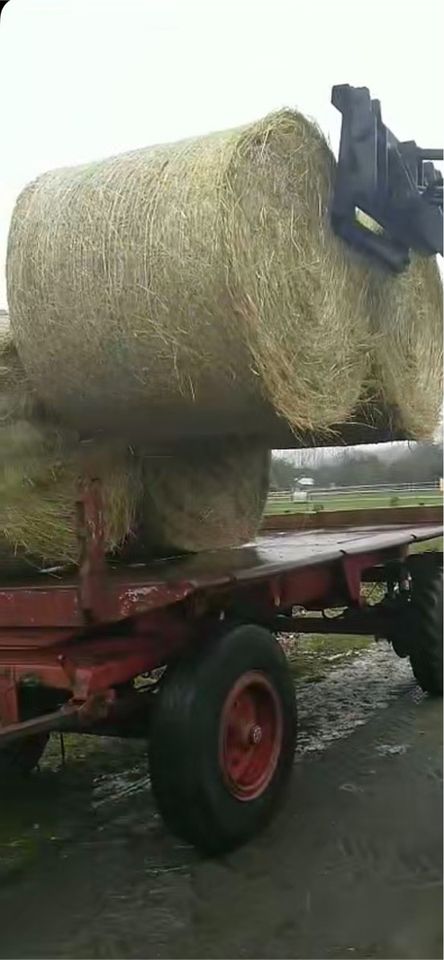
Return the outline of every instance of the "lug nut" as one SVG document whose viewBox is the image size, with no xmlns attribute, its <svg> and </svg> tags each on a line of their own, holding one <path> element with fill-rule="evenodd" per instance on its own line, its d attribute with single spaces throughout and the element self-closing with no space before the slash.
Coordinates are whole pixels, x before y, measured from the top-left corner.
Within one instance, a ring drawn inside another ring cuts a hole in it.
<svg viewBox="0 0 444 960">
<path fill-rule="evenodd" d="M 250 739 L 253 744 L 257 744 L 261 742 L 262 736 L 262 729 L 260 725 L 254 725 L 251 730 Z"/>
</svg>

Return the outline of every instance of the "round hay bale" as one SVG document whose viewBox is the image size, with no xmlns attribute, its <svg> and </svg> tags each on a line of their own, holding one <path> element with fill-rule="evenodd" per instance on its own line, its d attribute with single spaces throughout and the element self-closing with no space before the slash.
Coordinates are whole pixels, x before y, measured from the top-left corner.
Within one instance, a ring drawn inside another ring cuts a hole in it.
<svg viewBox="0 0 444 960">
<path fill-rule="evenodd" d="M 414 254 L 410 268 L 401 275 L 381 275 L 370 284 L 371 311 L 374 327 L 373 408 L 380 413 L 385 410 L 386 419 L 390 420 L 392 433 L 399 433 L 406 439 L 424 440 L 433 438 L 439 426 L 442 409 L 443 391 L 443 288 L 436 258 L 425 258 Z M 367 413 L 372 409 L 369 403 Z"/>
<path fill-rule="evenodd" d="M 207 445 L 204 453 L 196 451 L 160 458 L 135 453 L 120 441 L 79 440 L 77 432 L 59 428 L 34 416 L 36 408 L 8 328 L 4 322 L 0 332 L 0 573 L 22 573 L 27 567 L 75 564 L 79 556 L 75 509 L 80 477 L 101 478 L 104 502 L 105 544 L 108 553 L 131 559 L 161 554 L 170 550 L 191 551 L 239 544 L 254 536 L 261 517 L 268 489 L 269 452 L 256 443 L 235 441 Z"/>
<path fill-rule="evenodd" d="M 298 112 L 284 110 L 245 127 L 171 145 L 141 149 L 102 161 L 47 173 L 26 188 L 17 201 L 10 229 L 7 263 L 8 296 L 14 336 L 27 373 L 40 398 L 58 417 L 80 429 L 113 431 L 145 441 L 164 436 L 169 441 L 189 435 L 267 433 L 271 442 L 275 410 L 297 432 L 315 431 L 318 435 L 332 423 L 345 422 L 356 405 L 368 363 L 369 327 L 366 297 L 368 270 L 332 233 L 327 212 L 336 161 L 320 131 Z"/>
<path fill-rule="evenodd" d="M 164 556 L 168 554 L 220 549 L 240 545 L 254 539 L 261 520 L 269 488 L 270 452 L 261 445 L 251 441 L 226 440 L 223 444 L 206 445 L 200 452 L 161 457 L 145 457 L 143 468 L 143 511 L 138 537 L 140 546 L 146 555 Z"/>
</svg>

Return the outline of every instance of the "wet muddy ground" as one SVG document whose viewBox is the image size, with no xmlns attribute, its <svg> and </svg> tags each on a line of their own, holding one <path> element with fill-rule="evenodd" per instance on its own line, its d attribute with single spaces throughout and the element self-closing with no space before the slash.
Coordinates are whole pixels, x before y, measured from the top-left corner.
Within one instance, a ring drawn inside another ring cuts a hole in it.
<svg viewBox="0 0 444 960">
<path fill-rule="evenodd" d="M 21 788 L 2 786 L 0 841 L 0 957 L 189 958 L 441 958 L 442 703 L 422 695 L 412 680 L 408 663 L 398 660 L 386 644 L 370 647 L 356 640 L 351 649 L 336 646 L 326 638 L 314 638 L 304 644 L 293 664 L 299 708 L 300 735 L 293 779 L 285 807 L 265 834 L 239 851 L 217 861 L 205 860 L 166 833 L 152 801 L 144 746 L 141 742 L 65 737 L 66 762 L 63 766 L 59 739 L 54 737 L 40 768 Z"/>
</svg>

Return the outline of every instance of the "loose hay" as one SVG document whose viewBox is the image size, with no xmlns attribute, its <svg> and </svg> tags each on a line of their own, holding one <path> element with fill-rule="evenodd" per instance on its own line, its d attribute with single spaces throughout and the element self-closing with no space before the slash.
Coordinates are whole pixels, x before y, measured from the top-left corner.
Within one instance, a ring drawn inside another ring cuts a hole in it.
<svg viewBox="0 0 444 960">
<path fill-rule="evenodd" d="M 191 552 L 237 546 L 254 538 L 261 520 L 269 487 L 270 453 L 262 445 L 249 441 L 226 440 L 223 444 L 205 446 L 198 452 L 165 457 L 147 457 L 144 461 L 144 490 L 143 513 L 139 534 L 146 553 L 161 554 Z"/>
<path fill-rule="evenodd" d="M 159 427 L 174 438 L 189 434 L 211 435 L 211 419 L 222 421 L 225 434 L 247 432 L 244 424 L 265 424 L 261 413 L 272 406 L 297 432 L 321 432 L 334 423 L 346 421 L 356 406 L 369 363 L 369 322 L 366 301 L 368 270 L 331 232 L 327 210 L 336 161 L 319 130 L 296 111 L 284 110 L 245 127 L 175 144 L 143 149 L 103 161 L 47 173 L 23 190 L 12 218 L 7 263 L 8 294 L 13 332 L 27 373 L 42 400 L 65 421 L 81 429 L 119 430 L 149 440 Z"/>
</svg>

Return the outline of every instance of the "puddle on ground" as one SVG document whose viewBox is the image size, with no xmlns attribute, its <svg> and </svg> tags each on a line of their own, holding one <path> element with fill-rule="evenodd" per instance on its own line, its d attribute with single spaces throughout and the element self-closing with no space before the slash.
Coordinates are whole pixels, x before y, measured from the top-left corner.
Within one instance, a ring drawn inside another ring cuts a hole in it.
<svg viewBox="0 0 444 960">
<path fill-rule="evenodd" d="M 387 708 L 392 701 L 413 684 L 409 661 L 397 659 L 387 644 L 379 643 L 333 671 L 316 683 L 303 683 L 298 686 L 298 710 L 299 722 L 298 755 L 315 754 L 325 750 L 333 742 L 348 736 L 359 726 L 365 724 L 376 711 Z"/>
</svg>

